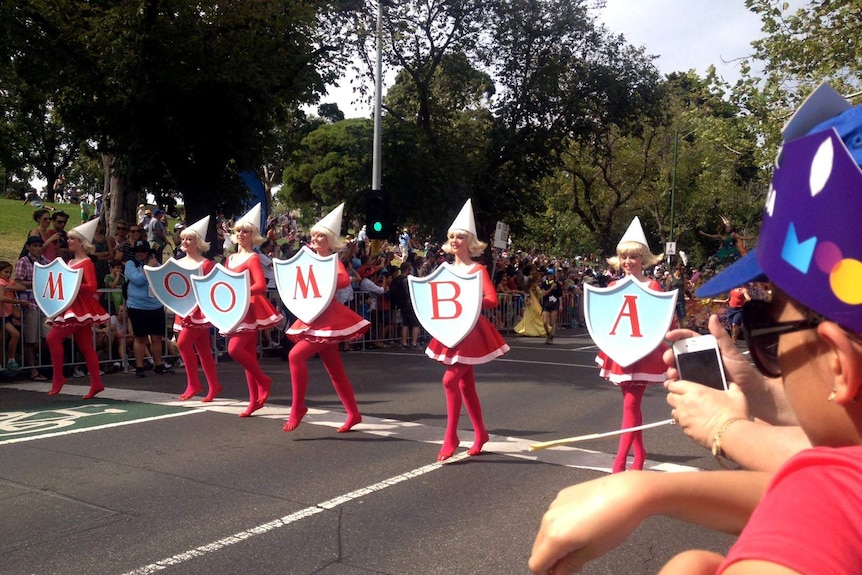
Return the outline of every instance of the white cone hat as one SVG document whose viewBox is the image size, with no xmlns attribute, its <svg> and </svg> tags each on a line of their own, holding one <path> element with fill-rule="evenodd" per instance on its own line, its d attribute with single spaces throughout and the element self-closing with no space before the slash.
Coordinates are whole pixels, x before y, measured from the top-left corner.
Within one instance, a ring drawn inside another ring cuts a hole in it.
<svg viewBox="0 0 862 575">
<path fill-rule="evenodd" d="M 205 240 L 209 226 L 210 216 L 208 215 L 191 225 L 185 227 L 185 229 L 194 231 L 199 237 Z"/>
<path fill-rule="evenodd" d="M 649 250 L 649 245 L 647 241 L 639 219 L 636 215 L 627 230 L 619 242 L 618 246 L 625 242 L 634 242 L 642 244 Z"/>
<path fill-rule="evenodd" d="M 455 219 L 450 226 L 448 232 L 452 232 L 456 230 L 466 231 L 477 237 L 474 215 L 472 207 L 472 200 L 468 199 Z"/>
<path fill-rule="evenodd" d="M 317 223 L 316 226 L 324 227 L 331 232 L 337 237 L 340 237 L 343 213 L 345 204 L 342 203 L 334 209 Z"/>
<path fill-rule="evenodd" d="M 76 232 L 86 239 L 89 244 L 93 242 L 94 235 L 99 222 L 99 218 L 95 218 L 75 227 L 71 230 Z"/>
<path fill-rule="evenodd" d="M 238 220 L 233 224 L 236 226 L 242 223 L 248 223 L 254 225 L 260 231 L 261 222 L 261 205 L 259 202 Z"/>
</svg>

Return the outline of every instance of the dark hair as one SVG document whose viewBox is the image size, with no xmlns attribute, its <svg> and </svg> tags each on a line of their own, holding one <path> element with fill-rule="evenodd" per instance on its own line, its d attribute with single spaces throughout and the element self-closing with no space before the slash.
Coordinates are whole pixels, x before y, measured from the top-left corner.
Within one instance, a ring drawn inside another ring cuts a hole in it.
<svg viewBox="0 0 862 575">
<path fill-rule="evenodd" d="M 41 219 L 43 215 L 52 213 L 48 209 L 44 208 L 40 208 L 40 209 L 35 210 L 32 217 L 33 217 L 34 221 L 39 222 Z"/>
</svg>

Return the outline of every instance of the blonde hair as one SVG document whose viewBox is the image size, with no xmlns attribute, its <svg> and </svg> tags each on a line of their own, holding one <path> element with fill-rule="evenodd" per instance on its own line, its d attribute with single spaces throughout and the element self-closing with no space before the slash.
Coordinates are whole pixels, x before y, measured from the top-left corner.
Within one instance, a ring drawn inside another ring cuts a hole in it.
<svg viewBox="0 0 862 575">
<path fill-rule="evenodd" d="M 67 237 L 73 237 L 79 240 L 84 250 L 88 254 L 92 254 L 94 249 L 94 245 L 81 234 L 74 229 L 68 232 Z"/>
<path fill-rule="evenodd" d="M 605 259 L 609 265 L 616 270 L 620 270 L 620 257 L 624 255 L 633 254 L 638 254 L 642 256 L 643 263 L 642 266 L 644 270 L 654 266 L 663 260 L 664 253 L 656 255 L 651 253 L 648 247 L 638 242 L 630 241 L 618 243 L 617 250 L 617 256 Z"/>
<path fill-rule="evenodd" d="M 463 233 L 467 235 L 468 250 L 471 257 L 476 257 L 482 254 L 485 250 L 488 244 L 482 241 L 481 241 L 472 233 L 465 230 L 450 230 L 447 234 L 447 238 L 450 239 L 454 237 L 456 233 Z M 445 253 L 449 254 L 453 253 L 450 244 L 447 242 L 443 244 L 442 249 Z"/>
<path fill-rule="evenodd" d="M 319 233 L 325 235 L 328 239 L 330 249 L 334 252 L 339 252 L 345 249 L 346 245 L 342 239 L 331 231 L 318 223 L 311 228 L 309 232 L 311 234 Z"/>
<path fill-rule="evenodd" d="M 196 246 L 199 252 L 203 253 L 207 252 L 210 248 L 210 243 L 206 241 L 204 237 L 197 233 L 197 231 L 191 228 L 186 228 L 181 231 L 180 236 L 181 239 L 188 238 L 194 236 Z"/>
<path fill-rule="evenodd" d="M 241 222 L 234 225 L 233 230 L 229 238 L 233 244 L 238 245 L 238 241 L 236 235 L 237 231 L 245 230 L 253 232 L 253 246 L 260 246 L 265 240 L 265 238 L 261 236 L 258 226 L 250 222 Z"/>
</svg>

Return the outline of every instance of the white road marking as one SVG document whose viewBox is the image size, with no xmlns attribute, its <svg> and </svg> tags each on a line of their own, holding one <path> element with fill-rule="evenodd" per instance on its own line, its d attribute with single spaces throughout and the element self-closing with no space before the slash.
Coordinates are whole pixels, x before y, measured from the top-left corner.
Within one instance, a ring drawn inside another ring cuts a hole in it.
<svg viewBox="0 0 862 575">
<path fill-rule="evenodd" d="M 484 447 L 485 451 L 538 462 L 610 473 L 615 455 L 586 449 L 566 446 L 531 453 L 529 447 L 536 439 L 492 435 Z M 108 388 L 98 396 L 102 398 L 188 408 L 190 413 L 207 411 L 230 414 L 236 416 L 247 408 L 247 401 L 219 398 L 209 403 L 198 401 L 179 401 L 175 395 L 151 391 Z M 417 423 L 363 415 L 363 422 L 355 427 L 353 431 L 390 438 L 438 445 L 442 444 L 442 428 Z M 345 413 L 310 408 L 302 423 L 337 428 L 343 424 Z M 281 420 L 286 420 L 290 411 L 289 406 L 269 405 L 255 412 L 254 417 Z M 700 470 L 694 467 L 647 460 L 645 469 L 672 472 Z M 24 383 L 14 386 L 8 385 L 3 387 L 32 391 L 44 391 L 44 384 Z M 85 393 L 89 387 L 66 384 L 63 390 L 73 394 Z M 472 436 L 472 431 L 461 430 L 462 436 Z M 26 439 L 36 440 L 47 436 L 43 435 Z M 462 442 L 462 446 L 470 446 L 472 442 Z M 69 432 L 58 432 L 52 436 L 62 435 Z M 129 423 L 146 420 L 134 420 Z"/>
<path fill-rule="evenodd" d="M 330 510 L 356 499 L 367 496 L 406 481 L 426 474 L 436 470 L 449 463 L 461 460 L 467 457 L 466 452 L 454 456 L 445 462 L 436 462 L 381 481 L 377 483 L 361 488 L 299 511 L 218 540 L 172 556 L 128 572 L 123 575 L 146 575 L 160 571 L 172 566 L 212 553 L 229 546 L 263 534 L 325 511 Z"/>
<path fill-rule="evenodd" d="M 445 462 L 436 462 L 335 497 L 299 511 L 177 554 L 125 573 L 124 575 L 147 575 L 218 551 L 224 548 L 293 523 L 438 469 L 445 465 L 468 458 L 467 451 L 462 451 Z M 492 435 L 484 447 L 484 451 L 537 462 L 609 473 L 615 456 L 606 453 L 567 446 L 535 452 L 529 452 L 529 446 L 534 440 L 523 438 Z M 188 408 L 188 413 L 216 412 L 237 415 L 246 408 L 247 402 L 228 399 L 217 399 L 209 404 L 198 401 L 178 401 L 175 395 L 150 391 L 109 388 L 99 394 L 100 398 L 184 407 Z M 432 444 L 441 444 L 442 430 L 437 427 L 411 422 L 363 416 L 363 422 L 353 428 L 353 432 Z M 302 425 L 318 425 L 337 428 L 343 423 L 344 413 L 309 408 Z M 267 406 L 255 412 L 255 417 L 283 420 L 289 416 L 289 406 Z M 645 469 L 669 472 L 700 471 L 696 468 L 668 463 L 646 461 Z M 150 418 L 44 435 L 25 439 L 33 440 L 102 428 L 154 420 L 165 416 Z M 26 383 L 8 387 L 28 391 L 44 391 L 44 385 Z M 85 393 L 88 387 L 67 384 L 63 390 L 76 394 Z"/>
</svg>

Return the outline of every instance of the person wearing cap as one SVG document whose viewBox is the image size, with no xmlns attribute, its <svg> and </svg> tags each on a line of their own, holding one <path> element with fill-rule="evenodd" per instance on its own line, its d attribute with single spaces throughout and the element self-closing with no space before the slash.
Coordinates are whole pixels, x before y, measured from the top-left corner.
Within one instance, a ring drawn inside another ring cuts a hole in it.
<svg viewBox="0 0 862 575">
<path fill-rule="evenodd" d="M 90 379 L 90 389 L 83 399 L 91 399 L 104 389 L 101 379 L 99 359 L 93 344 L 92 326 L 96 324 L 107 322 L 110 317 L 100 304 L 97 298 L 98 283 L 94 265 L 90 257 L 92 249 L 92 240 L 98 220 L 92 220 L 74 228 L 68 234 L 68 246 L 73 258 L 68 263 L 70 268 L 79 270 L 82 275 L 80 287 L 73 303 L 62 313 L 52 319 L 52 326 L 46 338 L 51 358 L 53 372 L 51 389 L 47 395 L 53 396 L 59 393 L 66 381 L 63 371 L 64 349 L 64 340 L 74 336 L 74 341 L 85 360 Z"/>
<path fill-rule="evenodd" d="M 15 280 L 26 288 L 20 292 L 18 298 L 27 303 L 21 305 L 22 317 L 22 329 L 23 347 L 22 354 L 25 366 L 30 366 L 30 372 L 29 376 L 32 381 L 47 381 L 46 377 L 37 370 L 36 351 L 39 342 L 47 336 L 49 330 L 39 309 L 35 304 L 32 289 L 35 264 L 47 265 L 49 263 L 42 255 L 44 241 L 40 236 L 36 235 L 27 238 L 25 245 L 27 253 L 18 259 L 15 266 Z"/>
<path fill-rule="evenodd" d="M 600 350 L 596 358 L 601 376 L 620 388 L 623 394 L 623 408 L 622 429 L 643 425 L 641 403 L 647 386 L 661 384 L 666 380 L 666 369 L 662 357 L 666 347 L 663 343 L 644 357 L 628 366 L 622 367 Z M 651 253 L 638 217 L 635 217 L 617 246 L 617 255 L 607 260 L 610 267 L 619 270 L 655 291 L 663 291 L 661 284 L 645 275 L 644 270 L 657 264 L 662 260 L 664 254 L 656 255 Z M 631 469 L 642 470 L 647 454 L 644 446 L 642 430 L 621 435 L 618 449 L 613 466 L 613 473 L 625 471 L 629 452 L 633 449 L 634 455 Z"/>
<path fill-rule="evenodd" d="M 134 334 L 133 347 L 135 358 L 135 377 L 140 378 L 146 377 L 144 364 L 146 356 L 151 353 L 154 363 L 153 372 L 158 375 L 170 375 L 174 373 L 163 361 L 164 339 L 166 328 L 166 319 L 164 306 L 151 292 L 148 279 L 143 269 L 144 265 L 155 266 L 159 265 L 147 242 L 143 240 L 137 240 L 133 247 L 134 259 L 126 262 L 124 271 L 127 287 L 127 296 L 126 303 L 127 313 Z"/>
<path fill-rule="evenodd" d="M 447 425 L 442 448 L 438 452 L 437 461 L 448 460 L 459 446 L 458 427 L 462 401 L 466 406 L 474 431 L 474 441 L 467 454 L 473 456 L 480 454 L 489 437 L 484 423 L 481 404 L 475 387 L 474 366 L 487 363 L 509 351 L 509 346 L 487 319 L 481 313 L 471 332 L 453 348 L 446 347 L 434 337 L 426 348 L 426 355 L 447 366 L 442 381 L 447 401 Z M 443 245 L 443 250 L 454 257 L 454 268 L 463 273 L 481 272 L 482 278 L 482 309 L 497 309 L 498 298 L 492 281 L 485 267 L 471 259 L 482 254 L 488 245 L 477 238 L 472 202 L 468 199 L 447 232 L 448 241 Z"/>
<path fill-rule="evenodd" d="M 211 324 L 204 316 L 198 306 L 185 316 L 175 315 L 173 329 L 177 335 L 177 346 L 187 374 L 187 388 L 178 398 L 183 401 L 191 399 L 203 390 L 198 371 L 199 362 L 205 376 L 209 389 L 202 402 L 210 402 L 223 391 L 218 378 L 215 360 L 210 339 Z M 206 216 L 197 222 L 181 229 L 179 246 L 186 256 L 176 260 L 179 266 L 191 270 L 200 269 L 199 275 L 207 276 L 216 264 L 202 255 L 209 250 L 210 245 L 205 239 L 211 216 Z"/>
<path fill-rule="evenodd" d="M 250 277 L 250 302 L 245 316 L 228 336 L 228 351 L 231 357 L 244 368 L 249 392 L 249 404 L 239 417 L 248 417 L 263 406 L 269 395 L 272 379 L 261 370 L 257 355 L 258 331 L 274 328 L 284 318 L 272 305 L 267 297 L 267 283 L 258 254 L 254 250 L 254 246 L 263 244 L 264 239 L 260 233 L 261 205 L 257 204 L 236 222 L 230 240 L 237 245 L 237 251 L 229 256 L 224 264 L 227 269 L 239 273 L 248 270 Z"/>
<path fill-rule="evenodd" d="M 780 383 L 783 394 L 773 393 L 772 401 L 786 401 L 812 447 L 799 451 L 774 472 L 726 471 L 668 474 L 646 472 L 623 474 L 581 484 L 562 491 L 545 516 L 529 562 L 532 573 L 572 573 L 620 543 L 650 515 L 667 515 L 740 535 L 726 557 L 707 551 L 687 551 L 670 561 L 661 573 L 859 573 L 862 557 L 858 539 L 862 524 L 862 401 L 862 299 L 860 289 L 862 246 L 858 222 L 862 214 L 862 140 L 862 105 L 852 108 L 836 93 L 823 84 L 806 101 L 784 130 L 785 140 L 767 201 L 757 247 L 700 288 L 696 295 L 707 298 L 751 281 L 768 279 L 774 286 L 772 302 L 756 300 L 745 303 L 743 327 L 751 358 L 762 378 L 762 389 Z M 717 421 L 712 450 L 720 458 L 727 434 L 738 428 L 755 434 L 755 423 L 744 416 Z M 678 400 L 670 386 L 669 404 Z M 719 324 L 711 317 L 710 328 Z"/>
<path fill-rule="evenodd" d="M 347 415 L 346 422 L 336 430 L 340 433 L 348 432 L 362 420 L 355 398 L 353 388 L 344 368 L 339 352 L 339 342 L 359 339 L 370 329 L 370 323 L 333 298 L 326 309 L 309 324 L 297 319 L 286 331 L 286 336 L 295 343 L 289 353 L 292 393 L 292 401 L 290 415 L 284 426 L 284 431 L 293 431 L 299 426 L 307 411 L 305 400 L 308 382 L 308 360 L 318 353 Z M 327 257 L 346 248 L 340 236 L 344 204 L 341 204 L 311 228 L 311 247 L 320 257 Z M 337 269 L 336 289 L 349 285 L 350 279 L 341 261 L 336 259 Z"/>
</svg>

